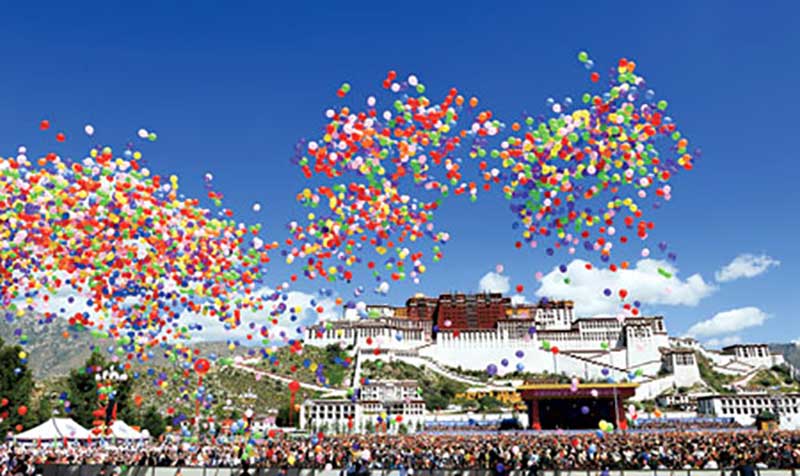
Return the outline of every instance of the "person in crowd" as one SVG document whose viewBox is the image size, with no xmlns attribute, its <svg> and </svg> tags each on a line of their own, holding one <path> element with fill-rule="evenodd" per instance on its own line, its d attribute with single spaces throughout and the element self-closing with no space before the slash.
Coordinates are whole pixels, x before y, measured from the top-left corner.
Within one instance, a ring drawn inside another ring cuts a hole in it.
<svg viewBox="0 0 800 476">
<path fill-rule="evenodd" d="M 48 464 L 124 466 L 208 467 L 243 468 L 253 475 L 258 468 L 299 469 L 343 469 L 346 476 L 367 476 L 371 470 L 405 470 L 406 474 L 425 474 L 433 470 L 486 470 L 502 474 L 521 471 L 533 476 L 544 470 L 677 470 L 704 469 L 722 471 L 729 475 L 734 468 L 737 476 L 757 476 L 760 469 L 787 469 L 800 467 L 800 432 L 781 432 L 729 431 L 640 431 L 601 434 L 589 433 L 574 434 L 562 432 L 468 433 L 397 435 L 381 434 L 359 435 L 325 435 L 308 438 L 279 437 L 249 441 L 247 453 L 242 451 L 244 443 L 240 438 L 227 443 L 197 442 L 191 443 L 168 439 L 147 444 L 96 442 L 89 444 L 71 442 L 65 446 L 60 442 L 25 445 L 10 442 L 0 443 L 0 476 L 28 476 L 33 469 Z"/>
</svg>

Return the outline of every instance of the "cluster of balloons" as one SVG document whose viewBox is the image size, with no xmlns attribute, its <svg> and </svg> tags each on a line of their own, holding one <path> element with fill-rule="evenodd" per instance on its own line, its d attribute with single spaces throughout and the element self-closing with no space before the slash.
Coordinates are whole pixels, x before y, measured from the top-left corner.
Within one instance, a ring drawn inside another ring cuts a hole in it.
<svg viewBox="0 0 800 476">
<path fill-rule="evenodd" d="M 579 101 L 548 99 L 548 115 L 524 117 L 509 124 L 496 118 L 489 109 L 478 109 L 478 98 L 467 99 L 454 88 L 440 100 L 429 98 L 416 75 L 401 79 L 391 70 L 382 84 L 390 96 L 381 108 L 377 97 L 369 96 L 364 107 L 343 106 L 326 111 L 328 121 L 320 138 L 299 143 L 294 160 L 308 179 L 321 178 L 321 184 L 303 190 L 296 199 L 311 209 L 304 224 L 295 220 L 288 225 L 293 235 L 292 248 L 284 251 L 288 263 L 302 258 L 305 276 L 352 280 L 352 265 L 364 263 L 385 292 L 391 280 L 417 279 L 425 270 L 423 258 L 432 254 L 435 261 L 442 257 L 441 246 L 450 236 L 434 228 L 434 212 L 449 195 L 468 195 L 475 201 L 479 190 L 498 189 L 508 201 L 515 220 L 512 227 L 521 234 L 516 247 L 546 245 L 545 253 L 551 256 L 561 249 L 573 254 L 580 248 L 596 254 L 612 271 L 628 268 L 628 262 L 610 263 L 613 247 L 647 239 L 656 224 L 646 218 L 647 208 L 657 208 L 671 197 L 670 180 L 680 171 L 693 169 L 694 159 L 687 142 L 666 111 L 668 107 L 636 72 L 636 63 L 622 58 L 609 73 L 603 92 L 581 94 Z M 363 248 L 372 247 L 382 262 L 365 259 Z M 582 51 L 577 58 L 591 71 L 595 63 Z M 426 240 L 433 244 L 432 253 L 418 247 Z M 594 84 L 601 80 L 599 72 L 589 75 Z M 620 299 L 625 302 L 627 290 L 619 290 Z M 633 315 L 639 306 L 627 305 Z"/>
<path fill-rule="evenodd" d="M 599 429 L 604 432 L 612 432 L 614 429 L 614 424 L 601 419 L 598 424 Z"/>
<path fill-rule="evenodd" d="M 365 266 L 379 295 L 388 293 L 391 282 L 411 278 L 415 283 L 426 269 L 426 259 L 440 260 L 449 234 L 436 228 L 434 214 L 448 197 L 465 195 L 476 201 L 479 191 L 499 191 L 508 201 L 513 218 L 512 227 L 519 235 L 515 247 L 543 248 L 546 255 L 592 253 L 612 272 L 629 269 L 629 261 L 611 262 L 614 248 L 642 242 L 641 257 L 650 257 L 651 249 L 644 245 L 656 226 L 647 213 L 672 199 L 671 181 L 678 173 L 692 170 L 697 156 L 668 113 L 668 101 L 658 97 L 636 70 L 636 63 L 623 58 L 603 76 L 587 52 L 580 52 L 577 59 L 588 69 L 590 81 L 601 89 L 580 94 L 579 99 L 547 100 L 548 111 L 542 115 L 523 115 L 519 120 L 506 122 L 494 116 L 490 109 L 479 108 L 479 98 L 467 98 L 454 87 L 440 99 L 430 98 L 418 77 L 412 74 L 403 79 L 391 70 L 382 83 L 386 99 L 370 94 L 362 106 L 344 105 L 326 110 L 327 121 L 320 136 L 298 143 L 293 160 L 312 185 L 299 192 L 296 200 L 310 209 L 306 218 L 288 223 L 292 238 L 282 253 L 289 264 L 300 260 L 305 277 L 352 281 L 355 266 Z M 624 288 L 604 291 L 605 296 L 620 299 L 619 319 L 640 314 L 641 303 Z M 674 261 L 676 257 L 663 241 L 655 248 Z M 558 355 L 560 348 L 543 340 L 541 349 Z M 490 376 L 497 375 L 498 365 L 490 362 L 485 369 Z M 351 92 L 347 82 L 338 91 L 340 98 Z M 569 285 L 568 265 L 558 267 Z M 673 274 L 661 267 L 658 274 L 669 280 Z M 517 293 L 524 292 L 524 284 L 516 284 Z M 507 368 L 508 358 L 498 364 Z M 363 293 L 361 285 L 354 294 Z"/>
<path fill-rule="evenodd" d="M 91 336 L 108 344 L 107 349 L 120 372 L 128 372 L 134 360 L 147 366 L 161 353 L 176 367 L 171 373 L 148 368 L 145 373 L 131 372 L 132 378 L 150 377 L 159 394 L 175 383 L 183 400 L 198 400 L 207 408 L 213 397 L 191 379 L 192 364 L 200 356 L 187 346 L 188 339 L 210 321 L 219 321 L 227 331 L 243 325 L 244 316 L 269 313 L 271 319 L 258 327 L 251 321 L 248 339 L 258 336 L 266 344 L 279 337 L 270 327 L 285 315 L 294 321 L 306 310 L 286 305 L 288 282 L 262 292 L 269 250 L 279 247 L 277 243 L 266 243 L 260 236 L 260 225 L 248 226 L 232 219 L 232 210 L 221 208 L 222 194 L 213 190 L 211 174 L 205 175 L 208 197 L 217 209 L 202 207 L 200 200 L 181 196 L 177 176 L 164 177 L 151 173 L 133 142 L 118 151 L 103 145 L 92 146 L 83 158 L 71 159 L 53 150 L 35 155 L 21 146 L 13 156 L 0 157 L 0 307 L 7 322 L 20 325 L 14 332 L 23 346 L 29 340 L 22 327 L 35 315 L 40 325 L 64 318 L 70 326 L 63 336 L 70 339 L 77 331 L 87 330 Z M 98 398 L 109 398 L 112 386 L 99 386 Z M 155 133 L 141 129 L 138 137 L 150 141 L 157 139 Z M 219 366 L 230 364 L 226 358 L 208 357 Z M 66 140 L 65 133 L 55 134 L 59 149 Z M 47 131 L 52 127 L 49 121 L 41 121 L 40 130 Z M 190 323 L 180 320 L 186 313 L 197 316 Z M 321 312 L 325 309 L 312 302 L 311 312 Z M 86 135 L 93 136 L 94 126 L 85 126 Z M 23 365 L 29 356 L 24 351 L 19 356 Z"/>
<path fill-rule="evenodd" d="M 141 165 L 142 153 L 130 146 L 117 155 L 110 147 L 97 146 L 82 160 L 69 160 L 52 151 L 34 160 L 22 146 L 16 156 L 0 159 L 0 302 L 21 318 L 27 310 L 41 310 L 48 319 L 60 305 L 64 315 L 77 299 L 85 299 L 85 309 L 67 315 L 70 323 L 92 329 L 99 337 L 114 338 L 122 356 L 146 358 L 147 349 L 166 341 L 187 336 L 189 328 L 177 325 L 178 317 L 186 311 L 225 322 L 232 328 L 239 324 L 242 311 L 258 311 L 264 307 L 259 298 L 251 293 L 262 278 L 268 250 L 274 246 L 258 241 L 259 226 L 246 227 L 226 218 L 231 210 L 217 214 L 199 205 L 199 201 L 178 196 L 178 179 L 174 176 L 164 179 Z"/>
<path fill-rule="evenodd" d="M 418 76 L 389 72 L 382 82 L 385 98 L 369 95 L 362 106 L 339 106 L 325 111 L 326 123 L 318 137 L 298 143 L 292 160 L 310 183 L 295 198 L 309 210 L 305 218 L 289 222 L 284 245 L 260 238 L 260 226 L 234 221 L 232 210 L 222 208 L 223 195 L 214 189 L 212 174 L 205 174 L 206 193 L 215 210 L 179 193 L 178 177 L 161 177 L 144 166 L 142 152 L 131 142 L 119 152 L 106 145 L 93 146 L 82 159 L 70 159 L 53 150 L 34 156 L 21 146 L 13 157 L 0 157 L 0 302 L 11 322 L 39 310 L 47 322 L 59 316 L 68 319 L 73 329 L 88 329 L 94 337 L 110 340 L 109 351 L 120 361 L 150 362 L 158 351 L 179 369 L 175 376 L 149 368 L 146 373 L 159 393 L 175 381 L 184 399 L 211 402 L 198 376 L 232 361 L 212 356 L 204 359 L 184 342 L 207 321 L 219 321 L 227 331 L 247 324 L 248 338 L 268 343 L 276 338 L 302 349 L 298 336 L 274 328 L 284 316 L 295 323 L 307 309 L 289 305 L 288 282 L 264 291 L 268 251 L 279 249 L 288 264 L 300 267 L 305 278 L 352 282 L 356 265 L 365 268 L 377 294 L 389 293 L 392 281 L 419 280 L 429 261 L 438 262 L 451 235 L 435 227 L 435 213 L 449 196 L 464 196 L 476 201 L 480 191 L 500 193 L 509 203 L 517 248 L 543 248 L 545 254 L 591 252 L 611 271 L 629 268 L 627 262 L 612 263 L 613 249 L 648 239 L 655 225 L 646 214 L 672 198 L 671 178 L 693 168 L 696 155 L 667 112 L 668 104 L 650 89 L 633 62 L 622 58 L 603 79 L 586 52 L 577 58 L 587 68 L 592 85 L 605 81 L 602 89 L 559 101 L 549 98 L 547 114 L 506 122 L 454 87 L 439 99 L 430 98 Z M 626 289 L 604 290 L 607 298 L 616 294 L 627 314 L 638 315 L 640 306 Z M 323 313 L 321 301 L 332 297 L 331 290 L 321 290 L 319 300 L 310 301 L 310 312 Z M 335 301 L 369 318 L 365 303 Z M 139 141 L 156 142 L 157 133 L 140 128 Z M 272 352 L 249 349 L 247 354 L 274 361 Z M 352 86 L 343 82 L 336 96 L 347 98 Z M 542 340 L 542 349 L 558 355 L 560 348 Z M 189 325 L 179 319 L 188 313 L 201 317 Z M 86 124 L 83 132 L 94 140 L 96 127 Z M 354 296 L 362 296 L 366 283 L 355 283 Z M 65 132 L 54 134 L 58 145 L 67 140 Z M 318 380 L 324 382 L 323 365 L 316 365 Z M 490 363 L 486 371 L 493 376 L 499 367 Z M 44 120 L 39 129 L 49 132 L 51 123 Z M 668 280 L 672 273 L 662 268 L 657 271 Z M 558 267 L 569 283 L 566 264 Z M 262 204 L 254 203 L 251 210 L 259 213 Z M 246 323 L 248 315 L 264 320 Z M 666 242 L 656 248 L 666 254 Z M 644 246 L 641 256 L 652 253 Z"/>
</svg>

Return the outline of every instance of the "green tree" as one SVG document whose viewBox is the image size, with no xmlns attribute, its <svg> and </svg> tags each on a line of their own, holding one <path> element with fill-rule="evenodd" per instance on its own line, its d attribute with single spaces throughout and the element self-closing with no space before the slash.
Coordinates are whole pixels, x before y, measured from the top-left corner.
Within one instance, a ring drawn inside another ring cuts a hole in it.
<svg viewBox="0 0 800 476">
<path fill-rule="evenodd" d="M 152 437 L 157 438 L 165 432 L 167 424 L 156 408 L 151 405 L 146 408 L 142 417 L 142 428 L 147 429 Z"/>
<path fill-rule="evenodd" d="M 478 399 L 478 407 L 479 411 L 483 413 L 497 411 L 502 405 L 502 403 L 494 397 L 487 395 L 485 395 Z"/>
<path fill-rule="evenodd" d="M 19 355 L 24 350 L 18 345 L 4 345 L 3 339 L 0 339 L 0 401 L 7 402 L 0 410 L 0 415 L 3 419 L 0 423 L 0 434 L 4 434 L 19 424 L 26 426 L 32 421 L 32 415 L 28 414 L 23 416 L 19 414 L 19 409 L 23 407 L 27 408 L 29 404 L 33 387 L 32 373 Z"/>
<path fill-rule="evenodd" d="M 93 352 L 82 367 L 71 370 L 67 382 L 68 396 L 70 403 L 70 415 L 76 422 L 85 427 L 91 427 L 95 419 L 93 413 L 99 406 L 97 390 L 97 383 L 95 379 L 95 370 L 107 367 L 107 363 L 101 354 Z"/>
<path fill-rule="evenodd" d="M 298 426 L 299 422 L 299 412 L 297 411 L 293 412 L 291 416 L 291 425 L 290 424 L 290 410 L 289 405 L 287 402 L 285 405 L 281 405 L 278 409 L 278 413 L 276 416 L 276 425 L 281 427 Z"/>
<path fill-rule="evenodd" d="M 109 364 L 102 355 L 94 351 L 83 366 L 70 372 L 67 383 L 68 392 L 71 409 L 70 417 L 83 426 L 91 428 L 95 419 L 93 412 L 101 407 L 98 396 L 96 374 L 109 368 Z M 115 402 L 117 407 L 117 418 L 124 420 L 128 419 L 135 420 L 135 410 L 131 404 L 132 384 L 132 378 L 124 381 L 118 381 L 113 384 L 116 394 Z M 103 405 L 109 403 L 104 401 Z"/>
<path fill-rule="evenodd" d="M 324 374 L 326 381 L 321 383 L 333 386 L 338 386 L 342 384 L 348 371 L 342 363 L 344 359 L 348 358 L 346 351 L 336 344 L 330 344 L 325 349 L 325 363 Z"/>
<path fill-rule="evenodd" d="M 39 401 L 35 416 L 36 422 L 38 425 L 48 420 L 52 417 L 52 404 L 50 398 L 46 395 L 42 395 Z"/>
</svg>

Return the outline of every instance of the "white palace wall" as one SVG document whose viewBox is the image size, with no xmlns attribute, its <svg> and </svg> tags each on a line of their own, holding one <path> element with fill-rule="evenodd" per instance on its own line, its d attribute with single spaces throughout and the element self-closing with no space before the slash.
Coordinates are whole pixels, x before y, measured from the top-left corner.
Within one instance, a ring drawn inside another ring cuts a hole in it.
<svg viewBox="0 0 800 476">
<path fill-rule="evenodd" d="M 551 373 L 573 375 L 583 379 L 604 379 L 610 377 L 619 380 L 628 377 L 628 373 L 640 369 L 643 375 L 654 376 L 661 367 L 661 359 L 656 340 L 638 342 L 632 347 L 611 348 L 607 351 L 599 348 L 599 343 L 570 340 L 549 341 L 551 346 L 559 349 L 558 354 L 542 348 L 542 343 L 535 335 L 529 339 L 511 339 L 500 336 L 494 331 L 476 332 L 461 333 L 457 338 L 445 333 L 440 333 L 435 344 L 420 349 L 419 354 L 432 359 L 447 367 L 484 371 L 489 364 L 496 364 L 498 371 L 498 376 L 502 376 L 517 370 L 517 364 L 522 364 L 524 371 L 536 373 Z M 593 350 L 587 350 L 592 343 L 598 346 Z M 500 364 L 505 358 L 508 362 L 507 367 Z M 523 357 L 517 357 L 517 351 L 523 351 Z"/>
<path fill-rule="evenodd" d="M 517 370 L 517 365 L 522 363 L 523 371 L 535 373 L 555 373 L 587 379 L 604 379 L 611 377 L 617 380 L 628 378 L 628 373 L 640 372 L 642 376 L 655 377 L 662 365 L 659 348 L 670 345 L 666 334 L 653 333 L 649 327 L 634 327 L 623 336 L 621 330 L 604 332 L 549 331 L 512 339 L 509 330 L 462 331 L 457 335 L 451 332 L 439 332 L 433 342 L 420 330 L 405 331 L 378 326 L 363 328 L 324 329 L 321 336 L 311 329 L 307 331 L 307 343 L 322 347 L 331 344 L 351 345 L 365 354 L 376 349 L 383 351 L 408 351 L 433 360 L 446 367 L 484 372 L 489 364 L 495 364 L 498 370 L 497 375 L 502 376 Z M 545 339 L 551 348 L 558 347 L 558 354 L 543 348 Z M 601 349 L 602 342 L 609 342 L 609 350 Z M 519 350 L 524 354 L 521 358 L 516 355 Z M 509 365 L 501 365 L 505 358 Z"/>
</svg>

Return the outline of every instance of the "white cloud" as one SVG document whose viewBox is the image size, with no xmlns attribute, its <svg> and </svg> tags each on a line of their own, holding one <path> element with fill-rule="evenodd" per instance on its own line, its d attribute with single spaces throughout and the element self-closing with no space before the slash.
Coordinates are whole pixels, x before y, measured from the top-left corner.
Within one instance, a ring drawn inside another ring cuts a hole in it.
<svg viewBox="0 0 800 476">
<path fill-rule="evenodd" d="M 752 278 L 764 273 L 771 267 L 776 267 L 780 265 L 780 261 L 773 258 L 765 254 L 760 255 L 746 254 L 741 254 L 715 273 L 715 278 L 717 282 L 727 282 L 742 278 Z"/>
<path fill-rule="evenodd" d="M 225 324 L 212 317 L 187 314 L 181 317 L 181 322 L 202 324 L 203 329 L 192 333 L 193 340 L 202 341 L 239 340 L 244 344 L 247 334 L 253 334 L 253 342 L 258 343 L 263 338 L 260 333 L 260 329 L 263 325 L 267 326 L 269 333 L 268 338 L 274 344 L 281 340 L 302 338 L 303 334 L 297 332 L 298 327 L 306 327 L 316 324 L 320 319 L 331 320 L 341 317 L 334 298 L 316 296 L 308 293 L 297 291 L 289 291 L 286 300 L 266 301 L 263 310 L 259 314 L 249 311 L 242 311 L 241 316 L 241 324 L 235 329 L 226 328 Z M 298 318 L 292 322 L 289 317 L 291 313 L 287 311 L 278 316 L 279 321 L 277 325 L 271 323 L 270 312 L 282 303 L 289 308 L 300 308 L 300 312 L 295 314 Z M 273 294 L 273 290 L 269 288 L 264 288 L 256 293 L 263 296 Z M 323 313 L 316 313 L 315 306 L 323 306 Z M 255 329 L 250 329 L 249 324 L 255 322 Z M 313 299 L 315 304 L 310 304 Z"/>
<path fill-rule="evenodd" d="M 577 315 L 590 316 L 615 314 L 621 309 L 621 303 L 618 293 L 621 288 L 628 291 L 626 302 L 638 301 L 643 304 L 652 304 L 694 306 L 701 300 L 714 292 L 717 288 L 708 283 L 697 273 L 683 280 L 678 277 L 678 269 L 666 261 L 647 259 L 638 261 L 635 267 L 626 270 L 620 269 L 615 272 L 607 269 L 586 268 L 587 261 L 576 259 L 567 265 L 567 271 L 562 273 L 557 267 L 542 278 L 540 287 L 536 292 L 537 296 L 574 301 Z M 613 294 L 609 297 L 604 295 L 604 289 L 610 289 Z M 672 276 L 667 278 L 659 272 L 659 269 Z"/>
<path fill-rule="evenodd" d="M 526 296 L 525 296 L 521 294 L 516 294 L 511 296 L 511 301 L 512 305 L 517 305 L 528 304 L 528 300 L 527 300 Z"/>
<path fill-rule="evenodd" d="M 192 341 L 217 341 L 238 340 L 242 343 L 251 342 L 260 344 L 262 337 L 259 330 L 265 325 L 269 328 L 269 339 L 274 343 L 282 340 L 303 337 L 297 331 L 298 326 L 306 327 L 317 323 L 320 319 L 329 320 L 341 317 L 340 309 L 336 307 L 335 297 L 322 297 L 300 291 L 288 291 L 286 300 L 265 301 L 264 310 L 257 313 L 247 310 L 241 311 L 241 324 L 235 328 L 228 327 L 216 317 L 188 312 L 184 312 L 179 319 L 180 325 L 199 324 L 202 330 L 191 330 Z M 67 319 L 77 313 L 87 312 L 96 321 L 100 316 L 93 308 L 87 305 L 88 297 L 68 289 L 61 289 L 46 302 L 37 301 L 33 309 L 38 312 L 51 312 L 61 314 Z M 269 313 L 283 302 L 288 308 L 301 308 L 295 321 L 290 320 L 290 312 L 285 312 L 279 315 L 277 325 L 272 324 Z M 257 295 L 268 296 L 274 292 L 271 288 L 265 287 L 253 292 Z M 137 297 L 126 297 L 123 304 L 132 304 L 137 301 Z M 323 306 L 323 313 L 316 313 L 315 306 Z M 253 341 L 245 340 L 248 333 L 253 335 Z M 248 327 L 251 322 L 255 323 L 255 329 Z M 313 299 L 315 304 L 310 304 Z"/>
<path fill-rule="evenodd" d="M 704 342 L 704 347 L 718 348 L 725 347 L 731 345 L 738 344 L 742 342 L 741 336 L 737 335 L 733 335 L 720 338 L 713 338 L 708 340 Z"/>
<path fill-rule="evenodd" d="M 697 323 L 690 327 L 687 334 L 696 337 L 703 337 L 714 336 L 733 333 L 748 328 L 762 325 L 769 317 L 766 313 L 756 307 L 744 307 L 721 312 L 716 314 L 711 318 Z"/>
<path fill-rule="evenodd" d="M 481 292 L 503 293 L 504 294 L 510 290 L 510 277 L 494 272 L 488 272 L 479 280 L 479 288 Z"/>
</svg>

